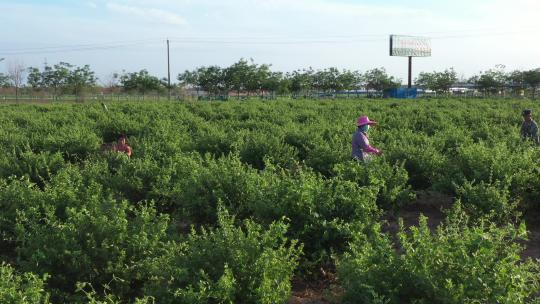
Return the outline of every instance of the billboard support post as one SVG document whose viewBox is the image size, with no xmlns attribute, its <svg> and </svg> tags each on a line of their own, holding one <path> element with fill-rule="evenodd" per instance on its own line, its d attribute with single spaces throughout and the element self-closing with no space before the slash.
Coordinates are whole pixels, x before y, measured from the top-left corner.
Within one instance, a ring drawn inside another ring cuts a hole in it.
<svg viewBox="0 0 540 304">
<path fill-rule="evenodd" d="M 409 89 L 412 88 L 412 56 L 409 56 L 408 59 L 408 87 Z"/>
</svg>

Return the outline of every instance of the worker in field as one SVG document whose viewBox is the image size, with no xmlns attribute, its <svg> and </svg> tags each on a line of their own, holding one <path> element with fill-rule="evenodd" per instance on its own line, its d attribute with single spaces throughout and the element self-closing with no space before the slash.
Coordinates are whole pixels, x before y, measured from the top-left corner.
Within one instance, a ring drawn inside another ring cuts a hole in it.
<svg viewBox="0 0 540 304">
<path fill-rule="evenodd" d="M 537 146 L 539 143 L 539 139 L 538 128 L 537 123 L 533 120 L 532 116 L 532 112 L 529 108 L 525 110 L 522 111 L 523 119 L 524 120 L 522 124 L 520 133 L 523 140 L 532 140 Z"/>
<path fill-rule="evenodd" d="M 375 148 L 370 145 L 367 133 L 368 133 L 370 126 L 377 124 L 375 121 L 371 121 L 367 116 L 361 116 L 357 118 L 356 126 L 357 124 L 357 129 L 352 138 L 352 159 L 359 161 L 368 162 L 373 154 L 379 156 L 383 153 L 381 151 Z"/>
<path fill-rule="evenodd" d="M 127 139 L 127 137 L 123 134 L 121 134 L 118 138 L 117 143 L 114 145 L 113 150 L 113 151 L 127 154 L 128 157 L 131 157 L 132 153 L 132 148 L 126 143 Z"/>
<path fill-rule="evenodd" d="M 104 144 L 101 146 L 101 150 L 105 152 L 110 151 L 124 153 L 130 158 L 132 154 L 132 148 L 126 143 L 127 139 L 125 135 L 121 134 L 118 138 L 116 143 L 108 143 Z"/>
</svg>

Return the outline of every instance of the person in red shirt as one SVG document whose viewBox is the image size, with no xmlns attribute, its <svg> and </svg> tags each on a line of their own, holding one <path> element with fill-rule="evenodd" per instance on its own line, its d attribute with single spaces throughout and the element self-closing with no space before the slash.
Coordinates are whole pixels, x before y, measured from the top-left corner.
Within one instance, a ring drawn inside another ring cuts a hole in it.
<svg viewBox="0 0 540 304">
<path fill-rule="evenodd" d="M 127 139 L 125 135 L 123 134 L 119 136 L 119 137 L 116 144 L 114 145 L 113 150 L 114 151 L 118 152 L 125 153 L 129 156 L 127 157 L 131 157 L 132 153 L 132 149 L 126 142 Z"/>
</svg>

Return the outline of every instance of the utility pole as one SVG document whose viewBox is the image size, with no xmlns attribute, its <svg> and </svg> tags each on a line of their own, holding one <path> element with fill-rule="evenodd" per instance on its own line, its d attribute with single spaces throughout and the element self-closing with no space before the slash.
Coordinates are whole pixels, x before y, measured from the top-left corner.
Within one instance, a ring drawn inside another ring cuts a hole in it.
<svg viewBox="0 0 540 304">
<path fill-rule="evenodd" d="M 170 58 L 169 43 L 169 39 L 167 39 L 167 56 L 168 74 L 168 100 L 172 99 L 171 98 L 171 90 L 170 73 Z"/>
</svg>

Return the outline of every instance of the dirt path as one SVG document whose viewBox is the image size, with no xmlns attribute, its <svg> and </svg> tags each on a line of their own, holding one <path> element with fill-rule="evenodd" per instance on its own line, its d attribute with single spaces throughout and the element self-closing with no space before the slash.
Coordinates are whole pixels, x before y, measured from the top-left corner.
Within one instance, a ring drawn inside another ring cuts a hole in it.
<svg viewBox="0 0 540 304">
<path fill-rule="evenodd" d="M 540 210 L 537 209 L 536 211 L 529 211 L 524 214 L 525 221 L 527 226 L 529 240 L 525 244 L 526 248 L 522 254 L 522 258 L 533 258 L 540 259 Z"/>
</svg>

